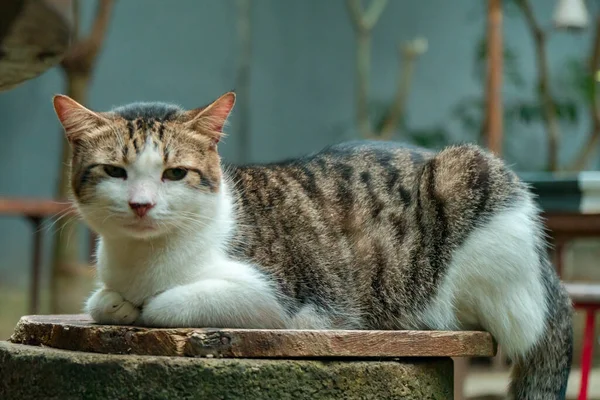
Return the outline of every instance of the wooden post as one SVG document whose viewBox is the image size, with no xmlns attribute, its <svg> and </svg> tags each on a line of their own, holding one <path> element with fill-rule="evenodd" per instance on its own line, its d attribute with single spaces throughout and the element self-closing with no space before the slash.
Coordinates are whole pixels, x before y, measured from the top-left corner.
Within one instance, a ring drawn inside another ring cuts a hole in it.
<svg viewBox="0 0 600 400">
<path fill-rule="evenodd" d="M 499 156 L 502 154 L 503 124 L 502 86 L 503 68 L 502 13 L 502 0 L 488 0 L 487 27 L 488 58 L 487 63 L 486 120 L 486 144 L 490 151 Z M 503 369 L 505 365 L 504 357 L 499 347 L 498 353 L 493 360 L 494 369 Z"/>
<path fill-rule="evenodd" d="M 503 54 L 502 31 L 502 0 L 488 0 L 487 31 L 488 50 L 486 107 L 487 137 L 487 145 L 490 150 L 499 156 L 502 152 L 502 140 L 503 118 L 502 96 Z"/>
<path fill-rule="evenodd" d="M 520 7 L 533 39 L 538 73 L 538 80 L 537 84 L 539 100 L 543 117 L 544 124 L 546 129 L 548 150 L 548 161 L 547 170 L 553 172 L 559 170 L 559 163 L 558 159 L 560 136 L 560 128 L 556 109 L 551 91 L 550 78 L 550 67 L 547 52 L 547 34 L 537 20 L 529 0 L 519 0 L 517 3 Z"/>
<path fill-rule="evenodd" d="M 86 104 L 87 96 L 97 58 L 102 48 L 110 20 L 115 0 L 98 0 L 95 18 L 90 31 L 86 37 L 79 33 L 79 0 L 73 0 L 73 6 L 74 42 L 60 64 L 65 74 L 67 89 L 67 95 L 82 104 Z M 51 288 L 50 307 L 53 312 L 74 312 L 80 305 L 82 300 L 77 293 L 69 289 L 75 286 L 77 277 L 78 243 L 77 225 L 72 221 L 60 220 L 56 223 L 59 234 L 55 236 L 50 284 Z M 71 147 L 63 136 L 59 183 L 57 193 L 58 198 L 67 198 L 70 192 L 69 169 L 71 157 Z"/>
<path fill-rule="evenodd" d="M 29 217 L 30 222 L 32 223 L 34 240 L 33 245 L 32 265 L 30 287 L 29 311 L 34 314 L 39 313 L 39 287 L 41 270 L 42 254 L 42 218 L 38 216 L 33 217 Z"/>
</svg>

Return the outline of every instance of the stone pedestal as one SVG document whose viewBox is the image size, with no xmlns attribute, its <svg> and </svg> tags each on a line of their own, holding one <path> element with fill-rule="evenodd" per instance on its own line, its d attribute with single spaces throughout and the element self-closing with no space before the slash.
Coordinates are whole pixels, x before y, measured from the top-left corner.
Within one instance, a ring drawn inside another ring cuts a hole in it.
<svg viewBox="0 0 600 400">
<path fill-rule="evenodd" d="M 36 399 L 240 399 L 292 399 L 296 400 L 333 399 L 435 399 L 444 400 L 451 399 L 453 387 L 452 361 L 447 358 L 393 361 L 341 361 L 246 359 L 218 359 L 97 354 L 53 349 L 0 342 L 0 396 L 3 400 Z"/>
<path fill-rule="evenodd" d="M 234 399 L 350 399 L 453 399 L 453 365 L 450 357 L 465 355 L 474 356 L 491 356 L 495 351 L 495 344 L 489 334 L 484 332 L 366 331 L 247 330 L 239 329 L 151 329 L 134 327 L 93 325 L 86 316 L 23 317 L 9 342 L 0 342 L 0 399 Z"/>
</svg>

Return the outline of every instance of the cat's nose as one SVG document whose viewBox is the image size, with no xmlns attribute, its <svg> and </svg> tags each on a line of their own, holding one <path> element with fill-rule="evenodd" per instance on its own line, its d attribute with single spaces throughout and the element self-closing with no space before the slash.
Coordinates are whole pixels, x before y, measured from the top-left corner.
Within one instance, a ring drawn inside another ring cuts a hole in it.
<svg viewBox="0 0 600 400">
<path fill-rule="evenodd" d="M 138 203 L 130 202 L 129 205 L 132 210 L 140 217 L 144 217 L 149 211 L 151 209 L 155 206 L 151 203 Z"/>
</svg>

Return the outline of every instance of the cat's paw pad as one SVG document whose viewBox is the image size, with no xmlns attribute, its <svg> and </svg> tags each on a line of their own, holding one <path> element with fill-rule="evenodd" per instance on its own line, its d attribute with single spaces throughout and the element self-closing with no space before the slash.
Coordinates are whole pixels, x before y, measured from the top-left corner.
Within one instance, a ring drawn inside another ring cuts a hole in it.
<svg viewBox="0 0 600 400">
<path fill-rule="evenodd" d="M 139 316 L 140 312 L 138 308 L 128 301 L 124 301 L 124 302 L 120 304 L 112 314 L 112 317 L 114 321 L 119 324 L 123 324 L 128 325 L 133 323 Z"/>
<path fill-rule="evenodd" d="M 120 310 L 124 306 L 128 303 L 119 293 L 112 291 L 105 291 L 102 296 L 100 300 L 102 307 L 102 311 L 105 313 L 114 313 Z"/>
</svg>

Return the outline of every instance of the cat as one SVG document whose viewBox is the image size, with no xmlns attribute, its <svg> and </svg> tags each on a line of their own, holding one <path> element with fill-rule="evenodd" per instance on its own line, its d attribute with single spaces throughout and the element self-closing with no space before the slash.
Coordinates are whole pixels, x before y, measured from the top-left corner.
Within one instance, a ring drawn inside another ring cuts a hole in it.
<svg viewBox="0 0 600 400">
<path fill-rule="evenodd" d="M 438 152 L 386 142 L 361 141 L 337 144 L 308 156 L 276 163 L 236 166 L 222 164 L 217 147 L 236 98 L 231 91 L 205 107 L 189 110 L 163 103 L 135 103 L 104 112 L 91 111 L 63 94 L 54 97 L 54 108 L 73 150 L 71 180 L 74 202 L 86 223 L 99 235 L 96 257 L 100 288 L 89 297 L 84 308 L 99 324 L 131 324 L 154 327 L 211 327 L 315 329 L 423 329 L 444 330 L 485 329 L 492 333 L 514 364 L 509 396 L 516 399 L 564 399 L 572 352 L 572 304 L 548 259 L 539 210 L 527 186 L 498 158 L 473 144 L 453 145 Z"/>
</svg>

